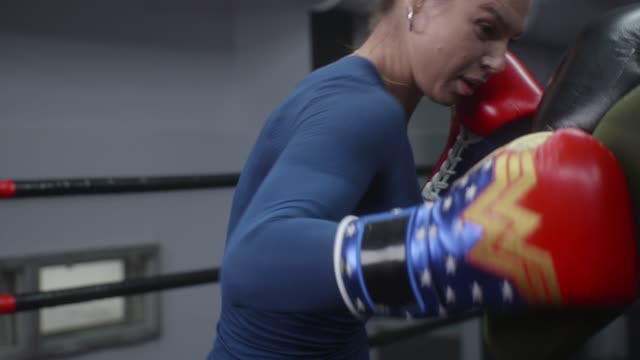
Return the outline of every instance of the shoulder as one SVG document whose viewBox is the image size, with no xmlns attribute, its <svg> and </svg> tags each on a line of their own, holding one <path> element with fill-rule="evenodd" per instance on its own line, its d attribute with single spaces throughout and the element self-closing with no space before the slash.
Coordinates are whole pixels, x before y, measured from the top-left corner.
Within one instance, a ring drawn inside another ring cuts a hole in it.
<svg viewBox="0 0 640 360">
<path fill-rule="evenodd" d="M 406 116 L 399 102 L 387 91 L 374 66 L 366 60 L 358 57 L 347 57 L 313 72 L 300 83 L 293 97 L 296 105 L 294 126 L 308 135 L 351 135 L 359 141 L 369 141 L 384 142 L 397 141 L 407 130 Z"/>
<path fill-rule="evenodd" d="M 349 132 L 354 131 L 368 134 L 377 138 L 384 138 L 394 135 L 400 135 L 406 132 L 406 120 L 404 112 L 399 103 L 382 87 L 369 84 L 364 84 L 347 79 L 343 79 L 318 87 L 303 114 L 303 121 L 310 125 L 332 127 Z"/>
<path fill-rule="evenodd" d="M 392 121 L 400 119 L 400 123 L 404 123 L 405 114 L 399 103 L 386 89 L 374 65 L 366 59 L 355 56 L 349 56 L 315 71 L 307 78 L 303 86 L 307 99 L 307 107 L 313 112 L 331 111 L 350 115 L 354 112 L 370 117 L 376 117 Z"/>
</svg>

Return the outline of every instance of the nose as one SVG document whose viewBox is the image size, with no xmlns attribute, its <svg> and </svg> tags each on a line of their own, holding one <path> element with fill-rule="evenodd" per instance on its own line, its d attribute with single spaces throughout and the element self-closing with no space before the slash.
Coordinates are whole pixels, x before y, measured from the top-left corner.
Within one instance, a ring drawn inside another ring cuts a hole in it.
<svg viewBox="0 0 640 360">
<path fill-rule="evenodd" d="M 505 69 L 506 65 L 507 44 L 500 43 L 493 47 L 482 59 L 482 65 L 489 73 L 493 74 L 501 72 Z"/>
</svg>

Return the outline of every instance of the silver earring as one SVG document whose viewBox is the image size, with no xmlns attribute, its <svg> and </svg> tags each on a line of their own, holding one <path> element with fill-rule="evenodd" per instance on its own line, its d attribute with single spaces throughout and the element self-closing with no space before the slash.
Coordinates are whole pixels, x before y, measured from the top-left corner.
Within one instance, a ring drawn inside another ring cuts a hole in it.
<svg viewBox="0 0 640 360">
<path fill-rule="evenodd" d="M 408 15 L 407 15 L 409 26 L 409 31 L 411 32 L 413 29 L 413 19 L 414 15 L 413 8 L 411 5 L 408 8 Z"/>
</svg>

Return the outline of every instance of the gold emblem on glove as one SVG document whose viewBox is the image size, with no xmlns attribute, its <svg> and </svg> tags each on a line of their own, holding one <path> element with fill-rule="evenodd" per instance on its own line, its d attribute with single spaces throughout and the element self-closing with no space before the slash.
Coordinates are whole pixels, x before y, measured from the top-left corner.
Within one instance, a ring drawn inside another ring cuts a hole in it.
<svg viewBox="0 0 640 360">
<path fill-rule="evenodd" d="M 543 133 L 532 137 L 526 142 L 512 145 L 495 154 L 494 181 L 468 206 L 463 215 L 463 219 L 482 226 L 483 236 L 474 246 L 468 256 L 470 262 L 477 266 L 484 268 L 498 276 L 502 276 L 513 281 L 525 300 L 530 303 L 554 303 L 558 304 L 562 302 L 556 274 L 550 252 L 527 242 L 528 237 L 540 226 L 541 215 L 523 206 L 518 203 L 536 184 L 536 174 L 533 157 L 535 148 L 549 136 Z"/>
</svg>

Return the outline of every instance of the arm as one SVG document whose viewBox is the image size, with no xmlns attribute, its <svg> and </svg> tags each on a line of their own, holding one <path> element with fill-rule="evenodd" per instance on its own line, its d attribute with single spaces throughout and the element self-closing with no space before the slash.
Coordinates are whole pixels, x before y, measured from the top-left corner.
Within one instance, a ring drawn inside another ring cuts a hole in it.
<svg viewBox="0 0 640 360">
<path fill-rule="evenodd" d="M 229 241 L 222 268 L 222 284 L 225 297 L 235 305 L 275 311 L 307 312 L 312 311 L 332 311 L 345 308 L 336 285 L 332 260 L 333 242 L 339 220 L 354 210 L 371 180 L 389 157 L 387 152 L 394 148 L 404 129 L 397 108 L 372 105 L 370 98 L 362 97 L 342 99 L 322 108 L 318 106 L 309 108 L 291 140 L 254 197 Z"/>
</svg>

